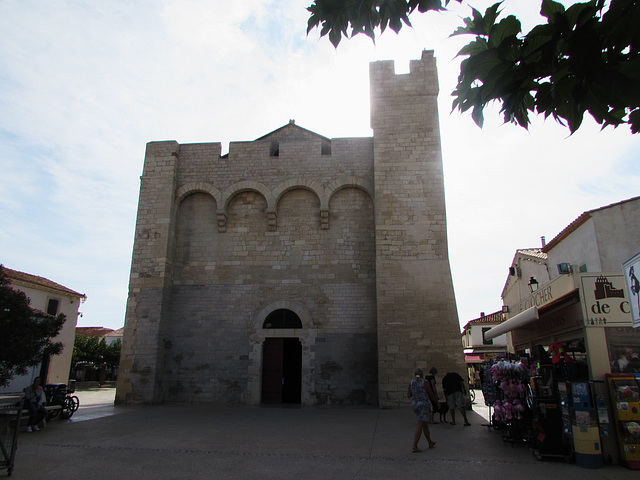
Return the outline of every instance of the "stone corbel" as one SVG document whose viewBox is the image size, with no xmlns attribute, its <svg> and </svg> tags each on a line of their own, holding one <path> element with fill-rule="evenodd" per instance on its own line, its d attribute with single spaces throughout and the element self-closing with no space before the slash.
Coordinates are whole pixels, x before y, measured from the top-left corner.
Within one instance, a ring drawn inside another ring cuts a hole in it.
<svg viewBox="0 0 640 480">
<path fill-rule="evenodd" d="M 219 232 L 226 232 L 227 214 L 223 210 L 219 210 L 217 213 L 218 227 Z"/>
<path fill-rule="evenodd" d="M 321 229 L 324 230 L 328 230 L 329 228 L 329 210 L 327 209 L 321 209 L 320 213 L 321 221 Z"/>
<path fill-rule="evenodd" d="M 277 230 L 277 215 L 276 211 L 272 209 L 268 209 L 267 212 L 268 226 L 268 230 L 273 232 Z"/>
</svg>

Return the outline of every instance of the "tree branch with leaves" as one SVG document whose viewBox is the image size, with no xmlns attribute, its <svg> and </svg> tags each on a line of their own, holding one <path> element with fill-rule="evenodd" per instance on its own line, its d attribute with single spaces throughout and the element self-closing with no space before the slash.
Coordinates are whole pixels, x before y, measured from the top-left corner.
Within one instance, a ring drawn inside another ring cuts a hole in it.
<svg viewBox="0 0 640 480">
<path fill-rule="evenodd" d="M 74 349 L 72 359 L 74 365 L 80 362 L 88 362 L 97 365 L 117 365 L 120 359 L 121 345 L 121 340 L 119 339 L 112 343 L 107 345 L 105 338 L 93 337 L 89 337 L 80 335 L 76 335 L 74 343 Z"/>
<path fill-rule="evenodd" d="M 504 120 L 528 128 L 531 116 L 538 114 L 553 118 L 574 133 L 582 124 L 585 113 L 589 113 L 602 127 L 628 124 L 633 134 L 640 131 L 640 11 L 640 0 L 595 0 L 566 7 L 552 0 L 542 0 L 540 12 L 547 22 L 538 25 L 525 34 L 517 17 L 510 15 L 500 19 L 502 2 L 494 4 L 483 13 L 471 8 L 471 14 L 452 35 L 471 35 L 476 37 L 458 52 L 462 59 L 457 85 L 453 93 L 453 108 L 463 112 L 470 111 L 476 124 L 483 126 L 485 109 L 490 103 L 499 102 Z M 310 14 L 307 33 L 317 27 L 321 36 L 327 35 L 337 49 L 341 39 L 364 33 L 375 41 L 376 29 L 383 33 L 388 27 L 398 34 L 403 25 L 411 26 L 409 17 L 412 13 L 445 10 L 450 0 L 316 0 L 308 8 Z"/>
</svg>

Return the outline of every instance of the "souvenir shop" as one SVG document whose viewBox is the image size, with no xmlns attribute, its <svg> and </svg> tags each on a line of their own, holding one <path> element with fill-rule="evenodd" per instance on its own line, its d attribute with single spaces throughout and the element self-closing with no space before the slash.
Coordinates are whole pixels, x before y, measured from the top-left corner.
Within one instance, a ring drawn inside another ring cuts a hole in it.
<svg viewBox="0 0 640 480">
<path fill-rule="evenodd" d="M 490 427 L 500 431 L 506 443 L 525 443 L 540 460 L 561 459 L 589 468 L 598 468 L 606 464 L 619 463 L 633 469 L 640 467 L 640 329 L 632 327 L 624 295 L 614 284 L 620 283 L 622 275 L 581 275 L 579 286 L 554 297 L 554 301 L 527 309 L 488 332 L 496 336 L 508 332 L 510 336 L 510 353 L 504 358 L 483 363 L 482 390 L 491 413 Z M 593 292 L 604 286 L 609 297 L 593 298 Z"/>
</svg>

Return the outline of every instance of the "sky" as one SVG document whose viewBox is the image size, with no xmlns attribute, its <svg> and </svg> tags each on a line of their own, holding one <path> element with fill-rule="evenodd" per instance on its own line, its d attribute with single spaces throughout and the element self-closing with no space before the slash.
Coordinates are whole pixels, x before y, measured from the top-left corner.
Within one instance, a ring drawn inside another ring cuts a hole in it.
<svg viewBox="0 0 640 480">
<path fill-rule="evenodd" d="M 497 106 L 486 110 L 484 128 L 478 128 L 469 116 L 450 109 L 460 61 L 455 54 L 470 38 L 449 36 L 470 12 L 469 7 L 454 5 L 452 11 L 412 15 L 413 28 L 404 28 L 399 35 L 387 31 L 374 42 L 362 35 L 342 42 L 337 50 L 315 30 L 306 35 L 309 0 L 110 0 L 106 2 L 71 0 L 0 0 L 0 215 L 0 262 L 7 267 L 47 278 L 86 295 L 77 326 L 122 327 L 124 321 L 139 189 L 146 142 L 172 139 L 182 143 L 221 142 L 226 153 L 230 141 L 254 140 L 296 119 L 296 124 L 327 137 L 370 137 L 368 68 L 371 61 L 394 60 L 397 73 L 407 73 L 410 59 L 419 59 L 423 49 L 435 50 L 440 85 L 439 106 L 447 212 L 449 252 L 460 324 L 501 309 L 501 293 L 516 249 L 541 247 L 541 235 L 549 241 L 583 212 L 640 195 L 640 136 L 630 134 L 628 127 L 602 130 L 589 118 L 574 136 L 550 119 L 535 118 L 529 130 L 503 122 Z M 504 0 L 504 11 L 519 16 L 525 32 L 540 21 L 538 3 L 531 0 Z M 482 12 L 492 1 L 471 1 Z"/>
</svg>

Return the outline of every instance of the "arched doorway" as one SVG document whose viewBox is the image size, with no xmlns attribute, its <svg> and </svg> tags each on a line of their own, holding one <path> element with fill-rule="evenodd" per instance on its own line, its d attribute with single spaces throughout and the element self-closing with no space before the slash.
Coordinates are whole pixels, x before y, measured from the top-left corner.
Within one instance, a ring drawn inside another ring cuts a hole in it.
<svg viewBox="0 0 640 480">
<path fill-rule="evenodd" d="M 263 349 L 262 390 L 261 401 L 264 404 L 301 403 L 302 346 L 298 337 L 267 337 L 264 342 Z M 286 309 L 278 309 L 268 315 L 263 324 L 263 329 L 301 329 L 302 325 L 300 318 L 293 311 Z"/>
</svg>

